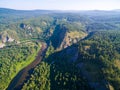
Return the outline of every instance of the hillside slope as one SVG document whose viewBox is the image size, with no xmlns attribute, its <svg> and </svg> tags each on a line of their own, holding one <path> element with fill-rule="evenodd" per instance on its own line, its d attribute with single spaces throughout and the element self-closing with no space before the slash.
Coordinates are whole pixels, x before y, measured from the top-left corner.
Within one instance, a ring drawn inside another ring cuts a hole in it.
<svg viewBox="0 0 120 90">
<path fill-rule="evenodd" d="M 85 90 L 119 90 L 120 88 L 120 44 L 120 12 L 118 11 L 74 11 L 76 12 L 68 11 L 61 11 L 39 10 L 28 11 L 24 10 L 15 10 L 0 8 L 0 89 L 3 90 L 7 88 L 11 81 L 20 70 L 24 67 L 30 64 L 35 58 L 37 53 L 41 46 L 42 41 L 47 44 L 47 51 L 45 56 L 43 55 L 44 58 L 40 64 L 33 68 L 33 72 L 29 74 L 30 78 L 26 80 L 26 82 L 22 84 L 21 88 L 24 90 L 28 90 L 32 89 L 39 90 L 39 89 L 44 90 L 80 90 L 78 89 Z"/>
</svg>

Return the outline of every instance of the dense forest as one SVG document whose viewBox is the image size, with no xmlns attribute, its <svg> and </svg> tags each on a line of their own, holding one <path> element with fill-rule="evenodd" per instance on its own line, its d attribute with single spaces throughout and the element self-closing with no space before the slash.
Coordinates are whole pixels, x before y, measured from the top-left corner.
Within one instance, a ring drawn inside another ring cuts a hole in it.
<svg viewBox="0 0 120 90">
<path fill-rule="evenodd" d="M 70 11 L 60 11 L 38 10 L 28 11 L 16 10 L 0 8 L 0 67 L 0 90 L 6 90 L 4 89 L 11 90 L 8 88 L 11 82 L 19 72 L 27 66 L 34 61 L 38 54 L 39 50 L 41 50 L 43 43 L 46 43 L 45 51 L 41 54 L 42 60 L 35 68 L 31 68 L 31 71 L 29 76 L 19 88 L 13 88 L 13 90 L 72 90 L 120 90 L 120 12 L 115 10 L 111 11 L 78 11 L 74 12 Z"/>
</svg>

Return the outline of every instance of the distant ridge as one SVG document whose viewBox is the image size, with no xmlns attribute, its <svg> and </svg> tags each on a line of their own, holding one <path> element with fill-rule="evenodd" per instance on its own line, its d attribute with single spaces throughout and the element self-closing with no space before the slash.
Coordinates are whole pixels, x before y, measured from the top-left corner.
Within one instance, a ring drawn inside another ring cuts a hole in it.
<svg viewBox="0 0 120 90">
<path fill-rule="evenodd" d="M 117 11 L 120 12 L 120 9 L 116 9 L 113 11 Z"/>
<path fill-rule="evenodd" d="M 0 7 L 0 12 L 2 10 L 9 11 L 7 10 L 16 11 L 60 11 L 73 12 L 71 11 L 75 12 L 79 12 L 88 11 L 97 12 L 101 12 L 105 11 L 103 12 L 112 11 L 120 11 L 120 9 L 107 10 L 96 10 L 98 9 L 94 10 L 51 10 L 43 9 L 39 9 L 27 10 L 18 10 L 20 9 L 16 10 L 18 9 L 5 8 Z"/>
<path fill-rule="evenodd" d="M 57 14 L 64 13 L 73 13 L 83 15 L 95 15 L 93 16 L 100 15 L 111 15 L 109 14 L 114 15 L 118 14 L 117 15 L 119 14 L 120 16 L 120 9 L 112 10 L 38 10 L 40 9 L 32 10 L 18 10 L 6 8 L 0 8 L 0 14 L 5 14 L 20 15 L 24 15 L 29 16 L 33 15 L 33 14 L 37 16 L 43 14 L 48 14 L 59 13 Z"/>
</svg>

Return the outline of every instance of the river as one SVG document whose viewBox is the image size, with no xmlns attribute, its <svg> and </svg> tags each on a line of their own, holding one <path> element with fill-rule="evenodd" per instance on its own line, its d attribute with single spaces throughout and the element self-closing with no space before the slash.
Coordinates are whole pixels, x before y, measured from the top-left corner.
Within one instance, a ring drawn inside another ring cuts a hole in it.
<svg viewBox="0 0 120 90">
<path fill-rule="evenodd" d="M 20 71 L 19 72 L 13 79 L 10 83 L 7 89 L 8 90 L 21 90 L 21 89 L 23 85 L 30 77 L 30 75 L 35 67 L 39 64 L 45 55 L 45 53 L 47 49 L 47 47 L 45 43 L 43 43 L 41 48 L 38 53 L 38 55 L 37 55 L 35 60 L 30 64 L 24 68 Z"/>
</svg>

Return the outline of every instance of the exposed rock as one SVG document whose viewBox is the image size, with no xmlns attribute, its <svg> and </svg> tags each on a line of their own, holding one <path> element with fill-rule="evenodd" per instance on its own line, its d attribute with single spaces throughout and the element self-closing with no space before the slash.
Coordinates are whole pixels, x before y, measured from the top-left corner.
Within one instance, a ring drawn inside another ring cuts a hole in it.
<svg viewBox="0 0 120 90">
<path fill-rule="evenodd" d="M 54 31 L 51 37 L 51 41 L 54 48 L 60 50 L 68 47 L 69 46 L 70 46 L 75 43 L 76 43 L 80 40 L 82 40 L 80 39 L 87 36 L 88 35 L 84 32 L 82 31 L 70 31 L 68 27 L 67 28 L 64 24 L 60 25 L 62 24 L 56 26 Z"/>
<path fill-rule="evenodd" d="M 7 38 L 2 38 L 2 42 L 5 43 L 7 42 Z"/>
<path fill-rule="evenodd" d="M 9 42 L 13 42 L 14 40 L 14 39 L 8 36 L 4 37 L 2 37 L 2 42 L 4 43 Z"/>
<path fill-rule="evenodd" d="M 59 48 L 63 49 L 64 48 L 68 48 L 66 47 L 73 45 L 71 44 L 76 43 L 80 40 L 82 40 L 80 39 L 86 36 L 86 34 L 85 33 L 81 33 L 76 31 L 70 31 L 72 32 L 67 33 L 69 32 L 66 32 L 64 39 L 63 39 Z"/>
<path fill-rule="evenodd" d="M 4 43 L 0 43 L 0 48 L 2 48 L 6 45 Z"/>
<path fill-rule="evenodd" d="M 23 29 L 33 30 L 34 29 L 30 26 L 26 24 L 22 23 L 21 22 L 20 27 Z"/>
<path fill-rule="evenodd" d="M 13 42 L 14 40 L 14 39 L 10 37 L 9 36 L 7 41 L 9 42 Z"/>
<path fill-rule="evenodd" d="M 16 44 L 20 44 L 20 41 L 15 41 Z"/>
<path fill-rule="evenodd" d="M 51 38 L 51 40 L 52 44 L 55 49 L 63 47 L 62 46 L 62 42 L 63 44 L 66 36 L 67 28 L 63 25 L 57 25 L 55 29 Z"/>
</svg>

